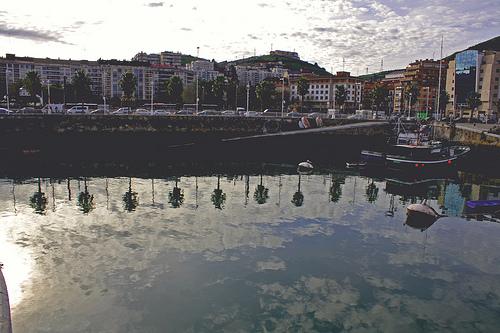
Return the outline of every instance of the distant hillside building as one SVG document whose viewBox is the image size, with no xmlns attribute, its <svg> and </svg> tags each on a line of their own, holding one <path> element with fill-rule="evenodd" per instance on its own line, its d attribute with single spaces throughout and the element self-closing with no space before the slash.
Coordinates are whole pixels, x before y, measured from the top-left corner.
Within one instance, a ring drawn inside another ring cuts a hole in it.
<svg viewBox="0 0 500 333">
<path fill-rule="evenodd" d="M 298 60 L 300 60 L 299 54 L 296 52 L 287 51 L 279 50 L 272 50 L 274 51 L 270 51 L 270 55 L 281 56 L 282 56 Z"/>
<path fill-rule="evenodd" d="M 181 67 L 181 58 L 182 54 L 177 52 L 164 51 L 160 53 L 160 64 L 165 65 L 169 65 L 175 67 Z"/>
<path fill-rule="evenodd" d="M 500 110 L 500 91 L 499 87 L 500 73 L 500 51 L 485 51 L 467 50 L 456 54 L 455 59 L 450 61 L 446 75 L 446 90 L 450 96 L 450 101 L 446 108 L 446 114 L 467 117 L 478 117 L 482 116 L 498 118 Z M 467 99 L 474 92 L 480 95 L 481 104 L 477 109 L 476 114 L 473 114 L 473 110 L 468 106 Z"/>
<path fill-rule="evenodd" d="M 158 54 L 153 54 L 155 53 L 150 54 L 143 52 L 138 52 L 132 59 L 132 61 L 149 62 L 147 63 L 154 64 L 160 64 L 160 55 Z"/>
<path fill-rule="evenodd" d="M 281 69 L 276 67 L 276 68 L 270 70 L 264 67 L 237 66 L 235 66 L 236 72 L 238 79 L 240 85 L 245 85 L 249 84 L 250 86 L 254 86 L 258 84 L 264 80 L 270 78 L 280 78 L 286 75 L 286 70 Z"/>
<path fill-rule="evenodd" d="M 215 70 L 215 64 L 213 61 L 203 60 L 196 60 L 186 65 L 186 69 L 193 71 L 197 75 L 200 80 L 210 81 L 215 79 L 219 76 L 223 76 L 224 74 L 219 72 Z"/>
</svg>

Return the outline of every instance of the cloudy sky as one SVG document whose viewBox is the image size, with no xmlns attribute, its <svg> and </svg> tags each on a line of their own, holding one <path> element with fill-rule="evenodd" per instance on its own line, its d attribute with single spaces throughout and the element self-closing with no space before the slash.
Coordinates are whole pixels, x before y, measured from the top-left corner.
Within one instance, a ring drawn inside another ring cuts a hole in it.
<svg viewBox="0 0 500 333">
<path fill-rule="evenodd" d="M 261 0 L 214 0 L 210 1 L 192 0 L 156 0 L 152 2 L 137 0 L 44 0 L 27 0 L 23 1 L 3 0 L 0 12 L 0 54 L 11 53 L 30 56 L 81 59 L 114 58 L 129 59 L 138 51 L 155 52 L 170 50 L 194 55 L 198 45 L 202 57 L 219 60 L 232 60 L 250 55 L 267 53 L 271 49 L 296 50 L 304 60 L 315 62 L 329 70 L 341 70 L 345 58 L 345 69 L 356 75 L 379 70 L 383 57 L 385 69 L 399 68 L 418 58 L 439 57 L 440 35 L 445 35 L 444 54 L 451 53 L 500 34 L 500 11 L 499 0 L 420 0 L 275 0 L 266 2 Z"/>
</svg>

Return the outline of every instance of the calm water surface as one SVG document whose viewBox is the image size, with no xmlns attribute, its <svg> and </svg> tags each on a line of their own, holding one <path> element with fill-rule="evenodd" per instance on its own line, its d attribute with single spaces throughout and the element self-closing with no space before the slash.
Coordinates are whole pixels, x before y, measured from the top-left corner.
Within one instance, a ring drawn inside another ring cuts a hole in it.
<svg viewBox="0 0 500 333">
<path fill-rule="evenodd" d="M 5 266 L 4 272 L 10 291 L 15 332 L 407 332 L 499 332 L 500 325 L 500 223 L 463 218 L 464 200 L 499 198 L 500 180 L 460 174 L 458 178 L 411 185 L 382 178 L 375 179 L 338 171 L 300 176 L 289 170 L 268 172 L 264 167 L 261 174 L 214 175 L 146 178 L 111 177 L 0 180 L 0 260 Z M 406 224 L 406 206 L 425 197 L 433 208 L 448 215 L 427 228 L 416 229 Z"/>
</svg>

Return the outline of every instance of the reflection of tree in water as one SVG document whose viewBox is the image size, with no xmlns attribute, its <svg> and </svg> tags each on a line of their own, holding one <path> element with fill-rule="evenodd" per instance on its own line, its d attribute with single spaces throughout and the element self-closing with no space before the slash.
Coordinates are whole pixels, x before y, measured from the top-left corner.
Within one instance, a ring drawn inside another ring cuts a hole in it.
<svg viewBox="0 0 500 333">
<path fill-rule="evenodd" d="M 224 203 L 226 199 L 226 195 L 220 188 L 220 176 L 218 176 L 217 179 L 217 187 L 213 192 L 211 198 L 213 204 L 216 209 L 223 209 L 224 207 Z"/>
<path fill-rule="evenodd" d="M 30 205 L 34 210 L 36 214 L 44 215 L 46 210 L 47 204 L 47 199 L 45 195 L 46 194 L 41 191 L 41 180 L 42 179 L 38 178 L 38 191 L 33 194 L 30 198 Z"/>
<path fill-rule="evenodd" d="M 266 203 L 266 202 L 269 197 L 268 193 L 269 189 L 264 186 L 263 185 L 263 177 L 261 173 L 260 178 L 260 184 L 258 185 L 257 186 L 254 193 L 254 197 L 255 201 L 259 204 L 263 204 Z"/>
<path fill-rule="evenodd" d="M 378 192 L 379 190 L 377 186 L 375 185 L 373 180 L 371 180 L 371 182 L 367 185 L 366 190 L 366 195 L 368 202 L 373 203 L 377 200 L 378 196 Z"/>
<path fill-rule="evenodd" d="M 339 201 L 342 195 L 342 185 L 346 183 L 345 182 L 344 178 L 332 175 L 332 179 L 331 186 L 329 192 L 330 201 L 335 203 Z"/>
<path fill-rule="evenodd" d="M 303 206 L 302 205 L 304 200 L 304 196 L 301 191 L 301 175 L 299 174 L 298 188 L 297 190 L 294 194 L 291 202 L 297 207 Z"/>
<path fill-rule="evenodd" d="M 138 205 L 138 197 L 137 192 L 132 191 L 132 187 L 131 178 L 129 178 L 129 187 L 127 192 L 123 195 L 124 207 L 126 211 L 130 212 L 135 211 Z"/>
<path fill-rule="evenodd" d="M 79 193 L 78 198 L 78 206 L 80 206 L 80 210 L 85 214 L 87 214 L 94 209 L 93 196 L 88 191 L 87 180 L 88 179 L 84 178 L 84 191 Z"/>
<path fill-rule="evenodd" d="M 173 208 L 178 208 L 183 204 L 184 200 L 184 195 L 182 190 L 178 187 L 178 183 L 179 179 L 177 177 L 175 180 L 175 187 L 174 187 L 172 192 L 169 192 L 169 202 Z"/>
</svg>

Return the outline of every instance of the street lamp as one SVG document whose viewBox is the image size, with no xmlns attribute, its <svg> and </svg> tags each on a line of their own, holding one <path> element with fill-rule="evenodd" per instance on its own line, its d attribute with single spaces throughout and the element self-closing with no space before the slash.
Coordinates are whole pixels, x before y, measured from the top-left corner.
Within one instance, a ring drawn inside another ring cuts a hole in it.
<svg viewBox="0 0 500 333">
<path fill-rule="evenodd" d="M 283 119 L 284 115 L 284 98 L 285 84 L 285 80 L 283 76 L 280 80 L 282 81 L 282 95 L 281 116 Z"/>
<path fill-rule="evenodd" d="M 408 118 L 412 117 L 411 116 L 411 104 L 412 94 L 410 91 L 409 95 L 408 110 Z"/>
<path fill-rule="evenodd" d="M 358 110 L 361 110 L 361 96 L 362 86 L 361 82 L 358 82 L 354 84 L 358 87 L 360 88 L 358 88 L 359 90 L 359 97 L 358 106 Z"/>
<path fill-rule="evenodd" d="M 246 110 L 248 113 L 249 109 L 249 95 L 250 85 L 248 82 L 246 87 L 247 89 L 247 99 Z"/>
<path fill-rule="evenodd" d="M 196 114 L 198 114 L 199 102 L 199 95 L 198 78 L 198 73 L 195 69 L 196 81 L 196 106 L 195 111 L 196 109 Z M 199 57 L 199 45 L 197 48 L 197 61 Z"/>
<path fill-rule="evenodd" d="M 6 67 L 6 75 L 5 73 L 6 81 L 6 93 L 7 105 L 7 109 L 10 109 L 10 102 L 8 82 L 8 74 L 12 73 L 11 72 L 11 71 L 7 69 L 7 65 Z"/>
</svg>

